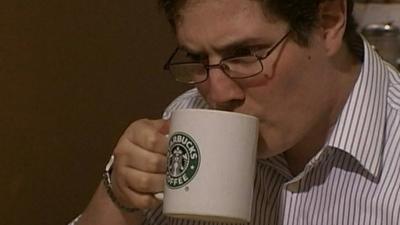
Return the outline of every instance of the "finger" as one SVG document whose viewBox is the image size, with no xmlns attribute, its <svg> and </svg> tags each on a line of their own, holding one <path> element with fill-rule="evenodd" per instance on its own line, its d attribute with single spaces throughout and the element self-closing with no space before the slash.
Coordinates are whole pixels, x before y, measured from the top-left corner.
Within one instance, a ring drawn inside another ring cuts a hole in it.
<svg viewBox="0 0 400 225">
<path fill-rule="evenodd" d="M 166 120 L 163 119 L 159 121 L 162 123 L 160 129 L 159 128 L 160 133 L 164 134 L 162 135 L 167 135 L 169 131 L 170 127 L 170 120 L 168 120 L 170 119 Z"/>
<path fill-rule="evenodd" d="M 131 192 L 127 197 L 131 202 L 135 202 L 135 206 L 136 208 L 145 209 L 154 208 L 161 204 L 161 201 L 154 197 L 154 195 L 148 194 L 141 194 L 133 192 Z"/>
<path fill-rule="evenodd" d="M 127 186 L 131 189 L 141 193 L 150 193 L 152 194 L 163 191 L 164 188 L 165 174 L 157 174 L 147 173 L 137 170 L 130 170 L 128 174 L 127 175 Z M 129 177 L 132 177 L 130 180 Z M 134 180 L 133 178 L 134 176 L 135 178 Z"/>
<path fill-rule="evenodd" d="M 166 156 L 158 153 L 149 151 L 137 146 L 126 140 L 123 140 L 118 146 L 115 150 L 115 153 L 114 153 L 116 160 L 115 164 L 132 168 L 145 172 L 156 173 L 165 173 L 166 169 L 166 165 L 167 161 Z"/>
<path fill-rule="evenodd" d="M 165 155 L 167 151 L 167 142 L 168 142 L 167 138 L 163 132 L 169 127 L 169 123 L 165 120 L 148 120 L 147 119 L 138 121 L 130 126 L 127 130 L 123 136 L 130 141 L 130 142 L 150 151 L 159 153 Z"/>
<path fill-rule="evenodd" d="M 163 191 L 164 187 L 165 174 L 157 174 L 144 172 L 126 167 L 116 172 L 117 172 L 118 179 L 116 181 L 120 188 L 127 187 L 135 192 L 146 194 L 151 194 Z"/>
<path fill-rule="evenodd" d="M 156 198 L 153 194 L 139 193 L 132 190 L 129 187 L 125 186 L 115 185 L 113 187 L 116 197 L 121 204 L 129 208 L 133 208 L 146 209 L 153 208 L 159 205 L 162 201 Z"/>
</svg>

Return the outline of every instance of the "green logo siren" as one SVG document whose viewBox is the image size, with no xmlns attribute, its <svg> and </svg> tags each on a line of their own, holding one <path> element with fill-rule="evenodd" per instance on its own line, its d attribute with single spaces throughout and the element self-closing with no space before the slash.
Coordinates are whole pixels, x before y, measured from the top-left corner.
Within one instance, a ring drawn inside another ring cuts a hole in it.
<svg viewBox="0 0 400 225">
<path fill-rule="evenodd" d="M 175 189 L 180 188 L 189 183 L 195 176 L 199 168 L 200 164 L 200 152 L 198 146 L 194 140 L 191 136 L 185 133 L 181 132 L 176 132 L 170 137 L 169 142 L 169 149 L 167 157 L 167 174 L 166 178 L 168 187 Z"/>
</svg>

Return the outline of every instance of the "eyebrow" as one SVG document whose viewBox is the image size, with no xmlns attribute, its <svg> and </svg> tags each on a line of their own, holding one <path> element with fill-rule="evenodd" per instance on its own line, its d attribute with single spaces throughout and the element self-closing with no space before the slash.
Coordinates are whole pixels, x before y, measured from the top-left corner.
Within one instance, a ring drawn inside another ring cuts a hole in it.
<svg viewBox="0 0 400 225">
<path fill-rule="evenodd" d="M 272 45 L 267 41 L 260 38 L 246 38 L 244 39 L 240 39 L 224 45 L 220 46 L 214 48 L 217 53 L 222 54 L 229 52 L 245 47 L 254 47 L 252 46 L 268 47 Z M 199 51 L 193 50 L 183 45 L 179 45 L 178 47 L 182 50 L 183 50 L 191 54 L 197 54 L 201 55 L 206 54 L 206 53 Z"/>
</svg>

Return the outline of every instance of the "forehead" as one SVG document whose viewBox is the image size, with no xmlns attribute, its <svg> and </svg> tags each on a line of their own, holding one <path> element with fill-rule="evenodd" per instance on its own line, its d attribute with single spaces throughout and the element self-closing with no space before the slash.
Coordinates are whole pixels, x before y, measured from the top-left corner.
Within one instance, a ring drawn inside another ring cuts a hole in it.
<svg viewBox="0 0 400 225">
<path fill-rule="evenodd" d="M 262 9 L 261 5 L 261 1 L 257 0 L 187 0 L 178 5 L 178 12 L 182 14 L 191 13 L 198 11 L 199 12 L 204 10 L 207 11 L 216 11 L 220 14 L 226 14 L 224 13 L 235 14 L 238 12 L 247 13 L 254 11 L 255 8 Z M 229 7 L 233 5 L 235 7 Z"/>
<path fill-rule="evenodd" d="M 262 2 L 255 0 L 189 0 L 180 8 L 176 22 L 176 33 L 178 41 L 181 45 L 189 46 L 193 49 L 207 46 L 210 47 L 214 46 L 217 47 L 240 39 L 261 37 L 274 39 L 274 34 L 279 36 L 285 31 L 279 32 L 280 29 L 285 30 L 284 22 L 280 21 L 263 9 Z"/>
</svg>

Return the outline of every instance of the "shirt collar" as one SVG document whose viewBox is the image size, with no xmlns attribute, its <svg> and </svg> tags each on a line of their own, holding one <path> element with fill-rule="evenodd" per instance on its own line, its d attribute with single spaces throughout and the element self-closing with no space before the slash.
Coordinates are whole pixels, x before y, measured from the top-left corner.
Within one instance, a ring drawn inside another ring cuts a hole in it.
<svg viewBox="0 0 400 225">
<path fill-rule="evenodd" d="M 386 74 L 388 72 L 383 61 L 373 49 L 371 45 L 363 38 L 364 49 L 363 63 L 360 74 L 352 92 L 349 97 L 334 127 L 330 136 L 327 141 L 328 146 L 341 150 L 350 154 L 371 174 L 377 177 L 380 172 L 384 139 L 385 119 L 386 110 L 385 109 L 387 90 L 387 78 Z"/>
</svg>

